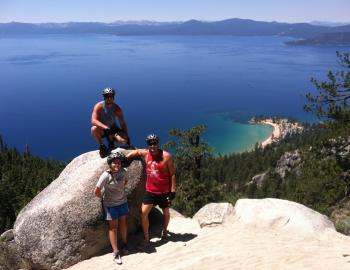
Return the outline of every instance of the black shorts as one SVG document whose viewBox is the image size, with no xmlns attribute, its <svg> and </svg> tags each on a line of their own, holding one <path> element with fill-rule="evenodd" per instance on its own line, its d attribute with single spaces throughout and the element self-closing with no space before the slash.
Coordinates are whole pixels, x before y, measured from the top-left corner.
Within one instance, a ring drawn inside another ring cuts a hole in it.
<svg viewBox="0 0 350 270">
<path fill-rule="evenodd" d="M 113 133 L 114 134 L 123 135 L 124 133 L 124 131 L 122 129 L 117 126 L 114 126 L 110 127 L 110 128 Z M 106 131 L 104 131 L 104 133 L 102 137 L 108 138 L 108 134 L 107 136 Z"/>
<path fill-rule="evenodd" d="M 143 204 L 148 205 L 150 205 L 151 204 L 155 206 L 160 205 L 158 206 L 162 209 L 170 207 L 171 203 L 167 198 L 168 197 L 168 193 L 161 194 L 157 194 L 151 193 L 146 191 L 144 195 L 143 202 Z"/>
</svg>

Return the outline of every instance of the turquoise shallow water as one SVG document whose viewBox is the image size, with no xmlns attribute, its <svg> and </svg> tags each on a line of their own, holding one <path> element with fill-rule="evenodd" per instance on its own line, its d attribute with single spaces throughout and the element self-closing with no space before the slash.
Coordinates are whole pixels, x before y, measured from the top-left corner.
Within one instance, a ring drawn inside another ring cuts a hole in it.
<svg viewBox="0 0 350 270">
<path fill-rule="evenodd" d="M 254 148 L 255 143 L 263 141 L 269 137 L 273 131 L 273 127 L 268 125 L 253 124 L 236 122 L 222 115 L 216 114 L 206 116 L 206 120 L 204 120 L 208 128 L 206 133 L 204 137 L 212 147 L 214 147 L 216 153 L 227 154 L 241 152 L 249 150 Z"/>
</svg>

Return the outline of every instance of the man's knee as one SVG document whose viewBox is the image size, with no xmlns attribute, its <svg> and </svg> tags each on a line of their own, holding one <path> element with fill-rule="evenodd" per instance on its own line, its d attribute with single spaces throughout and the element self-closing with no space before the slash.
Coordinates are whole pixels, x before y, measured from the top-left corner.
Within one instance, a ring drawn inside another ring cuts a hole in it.
<svg viewBox="0 0 350 270">
<path fill-rule="evenodd" d="M 154 205 L 144 205 L 143 203 L 141 210 L 141 218 L 143 219 L 147 219 L 150 212 L 153 206 Z"/>
<path fill-rule="evenodd" d="M 148 218 L 149 212 L 145 211 L 143 211 L 142 210 L 141 215 L 142 220 L 144 220 Z"/>
<path fill-rule="evenodd" d="M 96 126 L 92 126 L 91 129 L 91 134 L 94 135 L 100 135 L 99 132 L 99 128 Z"/>
</svg>

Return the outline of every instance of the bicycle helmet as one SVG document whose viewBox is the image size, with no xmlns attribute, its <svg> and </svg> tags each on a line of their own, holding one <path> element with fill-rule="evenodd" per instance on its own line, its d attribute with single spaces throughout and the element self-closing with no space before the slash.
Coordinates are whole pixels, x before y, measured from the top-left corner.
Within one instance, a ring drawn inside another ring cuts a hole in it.
<svg viewBox="0 0 350 270">
<path fill-rule="evenodd" d="M 109 95 L 113 95 L 113 96 L 115 95 L 115 91 L 114 89 L 110 87 L 105 87 L 107 88 L 103 89 L 102 94 L 104 96 Z"/>
<path fill-rule="evenodd" d="M 147 136 L 145 142 L 146 140 L 147 145 L 148 144 L 152 141 L 156 142 L 158 145 L 159 141 L 159 137 L 155 134 L 151 134 Z"/>
<path fill-rule="evenodd" d="M 123 161 L 124 157 L 125 158 L 124 154 L 119 152 L 114 152 L 116 153 L 111 153 L 107 158 L 107 162 L 109 166 L 111 164 L 113 160 L 118 159 L 121 161 Z"/>
</svg>

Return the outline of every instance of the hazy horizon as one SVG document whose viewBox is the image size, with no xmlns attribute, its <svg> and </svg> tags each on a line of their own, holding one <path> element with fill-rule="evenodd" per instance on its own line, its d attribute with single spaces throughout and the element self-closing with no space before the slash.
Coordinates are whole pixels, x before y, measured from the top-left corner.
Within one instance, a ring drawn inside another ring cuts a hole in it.
<svg viewBox="0 0 350 270">
<path fill-rule="evenodd" d="M 139 0 L 131 0 L 127 2 L 106 0 L 95 1 L 83 0 L 77 0 L 73 1 L 67 0 L 56 1 L 34 0 L 30 1 L 20 0 L 2 0 L 0 4 L 1 13 L 0 18 L 1 23 L 15 22 L 34 23 L 94 22 L 110 23 L 117 21 L 151 21 L 164 22 L 187 21 L 193 19 L 203 21 L 218 21 L 230 18 L 245 18 L 258 21 L 272 21 L 288 23 L 312 22 L 313 21 L 343 23 L 349 22 L 350 1 L 346 0 L 325 0 L 321 1 L 315 0 L 311 0 L 307 1 L 299 0 L 290 1 L 286 0 L 267 0 L 263 1 L 255 0 L 240 1 L 224 0 L 211 1 L 209 0 L 181 0 L 173 1 L 151 0 L 147 1 Z"/>
<path fill-rule="evenodd" d="M 0 22 L 1 23 L 17 23 L 40 24 L 50 24 L 50 23 L 54 24 L 77 23 L 101 23 L 105 24 L 122 23 L 158 23 L 162 24 L 169 23 L 181 23 L 193 20 L 204 22 L 215 22 L 228 20 L 232 19 L 249 20 L 261 22 L 269 22 L 286 23 L 290 24 L 299 23 L 305 23 L 319 25 L 330 25 L 335 26 L 346 25 L 350 24 L 350 20 L 341 22 L 342 21 L 320 21 L 314 20 L 310 21 L 290 22 L 280 21 L 270 20 L 272 21 L 266 20 L 257 20 L 249 18 L 243 18 L 233 17 L 231 18 L 226 18 L 218 20 L 204 20 L 193 18 L 186 20 L 180 20 L 164 21 L 148 19 L 142 19 L 116 20 L 107 22 L 91 20 L 89 21 L 64 21 L 60 22 L 54 21 L 37 22 L 17 21 Z"/>
</svg>

